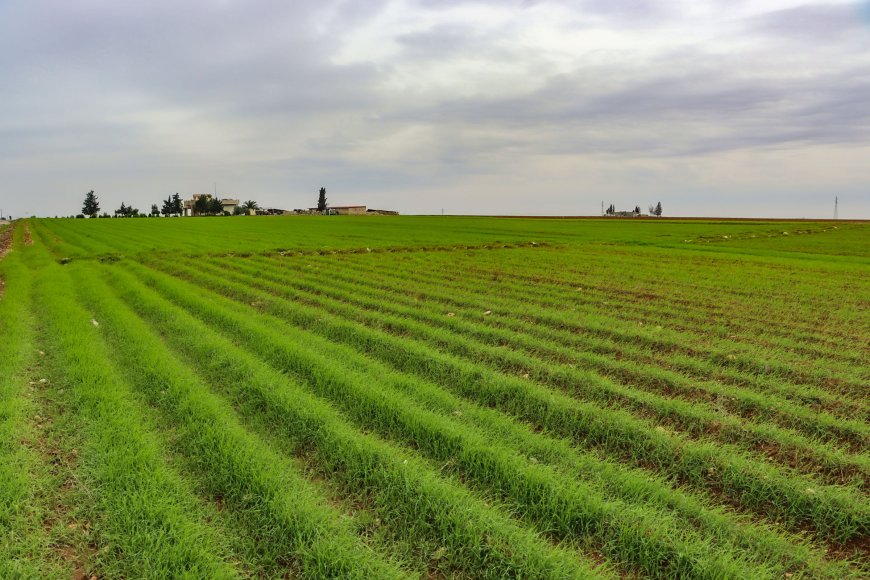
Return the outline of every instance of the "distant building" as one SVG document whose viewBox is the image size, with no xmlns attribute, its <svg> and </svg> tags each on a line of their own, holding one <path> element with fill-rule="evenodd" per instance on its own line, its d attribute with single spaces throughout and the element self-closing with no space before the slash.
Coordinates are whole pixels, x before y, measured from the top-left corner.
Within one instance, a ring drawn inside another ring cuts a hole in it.
<svg viewBox="0 0 870 580">
<path fill-rule="evenodd" d="M 198 193 L 193 194 L 192 199 L 186 200 L 183 201 L 183 215 L 186 217 L 190 217 L 196 215 L 195 208 L 196 201 L 201 197 L 212 198 L 212 194 L 203 194 Z M 221 199 L 223 211 L 233 215 L 237 206 L 241 203 L 239 199 Z"/>
<path fill-rule="evenodd" d="M 367 206 L 361 205 L 354 206 L 329 206 L 326 211 L 320 212 L 315 208 L 310 208 L 309 211 L 313 213 L 322 213 L 325 215 L 365 215 L 367 212 Z"/>
<path fill-rule="evenodd" d="M 236 209 L 240 204 L 240 200 L 236 199 L 223 199 L 221 200 L 223 207 L 224 211 L 232 215 L 234 214 Z"/>
</svg>

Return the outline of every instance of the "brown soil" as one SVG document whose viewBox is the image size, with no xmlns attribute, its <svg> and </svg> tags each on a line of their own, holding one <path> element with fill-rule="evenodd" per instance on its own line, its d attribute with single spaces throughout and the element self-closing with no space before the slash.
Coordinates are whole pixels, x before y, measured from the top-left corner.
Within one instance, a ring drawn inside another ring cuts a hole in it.
<svg viewBox="0 0 870 580">
<path fill-rule="evenodd" d="M 74 580 L 89 580 L 94 577 L 88 571 L 97 549 L 89 540 L 91 536 L 91 523 L 75 510 L 76 498 L 81 492 L 75 470 L 78 463 L 78 452 L 71 441 L 65 440 L 56 426 L 53 417 L 63 412 L 62 405 L 57 399 L 50 381 L 44 382 L 35 378 L 41 375 L 41 366 L 38 362 L 32 371 L 33 380 L 30 387 L 31 396 L 36 403 L 36 413 L 32 419 L 33 440 L 28 443 L 41 457 L 54 483 L 45 498 L 46 510 L 43 516 L 42 527 L 51 540 L 50 544 L 54 552 L 54 556 L 69 569 Z"/>
<path fill-rule="evenodd" d="M 26 246 L 32 246 L 33 242 L 31 234 L 28 226 L 24 224 L 24 242 Z"/>
<path fill-rule="evenodd" d="M 13 231 L 12 227 L 0 229 L 0 259 L 1 261 L 9 251 L 11 251 L 13 237 L 12 235 Z M 0 228 L 4 227 L 0 225 Z"/>
</svg>

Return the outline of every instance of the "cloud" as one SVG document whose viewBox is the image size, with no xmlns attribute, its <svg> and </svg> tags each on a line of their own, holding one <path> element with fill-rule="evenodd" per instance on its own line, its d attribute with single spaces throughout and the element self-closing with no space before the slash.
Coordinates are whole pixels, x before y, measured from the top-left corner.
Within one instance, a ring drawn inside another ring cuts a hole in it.
<svg viewBox="0 0 870 580">
<path fill-rule="evenodd" d="M 498 199 L 504 212 L 531 213 L 538 207 L 535 192 L 518 190 L 544 180 L 551 185 L 550 212 L 595 212 L 602 193 L 631 196 L 654 177 L 672 189 L 710 191 L 703 175 L 685 169 L 690 166 L 716 168 L 718 196 L 732 196 L 736 213 L 746 213 L 739 204 L 760 194 L 749 178 L 761 179 L 749 158 L 775 159 L 770 166 L 802 175 L 801 181 L 772 183 L 771 199 L 811 185 L 826 196 L 825 182 L 856 192 L 870 185 L 855 161 L 870 150 L 870 4 L 841 2 L 806 4 L 793 0 L 750 2 L 635 0 L 626 2 L 369 0 L 282 2 L 275 0 L 120 3 L 98 0 L 75 2 L 6 0 L 0 8 L 0 172 L 9 177 L 0 192 L 3 208 L 51 215 L 76 211 L 81 193 L 95 187 L 109 205 L 132 200 L 143 207 L 169 192 L 208 189 L 216 179 L 230 193 L 276 205 L 307 207 L 307 197 L 321 185 L 352 203 L 371 198 L 406 211 L 428 211 L 475 191 L 469 211 L 483 211 Z M 701 197 L 685 196 L 686 213 L 709 213 Z M 581 205 L 571 184 L 584 182 Z M 870 201 L 856 210 L 870 217 Z"/>
</svg>

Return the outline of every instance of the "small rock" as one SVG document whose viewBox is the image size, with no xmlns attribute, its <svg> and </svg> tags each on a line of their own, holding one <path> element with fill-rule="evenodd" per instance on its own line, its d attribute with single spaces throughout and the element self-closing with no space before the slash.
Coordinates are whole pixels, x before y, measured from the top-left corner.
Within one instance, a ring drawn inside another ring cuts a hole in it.
<svg viewBox="0 0 870 580">
<path fill-rule="evenodd" d="M 455 315 L 456 314 L 452 312 L 448 312 L 447 315 L 449 317 L 454 317 Z"/>
<path fill-rule="evenodd" d="M 491 310 L 487 310 L 482 314 L 485 316 L 491 315 L 492 313 L 492 311 Z"/>
<path fill-rule="evenodd" d="M 46 353 L 44 351 L 40 350 L 39 353 L 40 356 L 45 356 Z"/>
<path fill-rule="evenodd" d="M 92 321 L 93 326 L 98 327 L 100 325 L 99 322 L 94 319 L 92 319 L 91 323 Z"/>
<path fill-rule="evenodd" d="M 44 378 L 39 380 L 39 382 L 42 384 L 46 384 L 48 382 L 47 379 Z"/>
</svg>

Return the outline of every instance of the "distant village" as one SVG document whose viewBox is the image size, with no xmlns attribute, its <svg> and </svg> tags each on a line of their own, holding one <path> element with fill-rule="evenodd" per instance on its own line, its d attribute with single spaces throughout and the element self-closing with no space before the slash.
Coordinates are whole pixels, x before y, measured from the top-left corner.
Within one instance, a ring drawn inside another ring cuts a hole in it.
<svg viewBox="0 0 870 580">
<path fill-rule="evenodd" d="M 648 214 L 643 214 L 639 206 L 635 206 L 634 210 L 628 211 L 617 210 L 614 204 L 612 204 L 605 210 L 602 203 L 602 216 L 609 217 L 649 217 L 654 216 L 658 217 L 662 216 L 663 211 L 661 203 L 660 201 L 655 205 L 650 205 L 648 209 Z"/>
<path fill-rule="evenodd" d="M 317 206 L 305 209 L 286 209 L 271 207 L 261 207 L 254 199 L 243 202 L 239 199 L 218 197 L 207 193 L 195 193 L 188 199 L 184 199 L 177 193 L 168 197 L 159 204 L 153 204 L 149 212 L 144 212 L 123 202 L 120 207 L 112 213 L 101 211 L 100 202 L 93 190 L 85 195 L 82 211 L 76 218 L 119 218 L 172 217 L 235 216 L 281 216 L 304 215 L 399 215 L 397 211 L 382 209 L 372 209 L 364 205 L 347 205 L 335 206 L 327 204 L 325 188 L 320 188 Z"/>
</svg>

